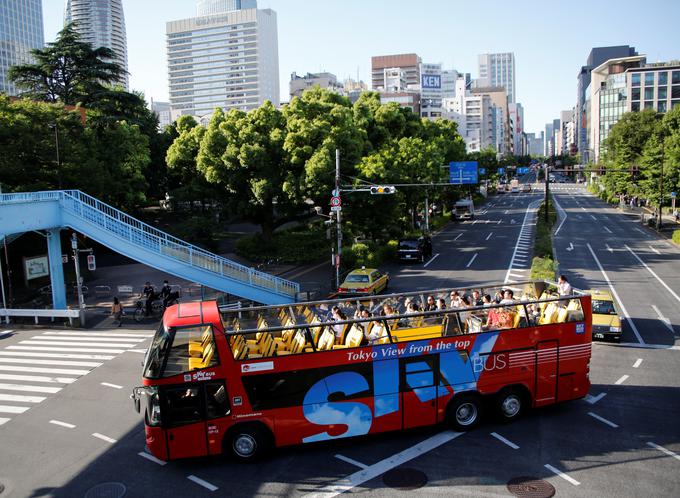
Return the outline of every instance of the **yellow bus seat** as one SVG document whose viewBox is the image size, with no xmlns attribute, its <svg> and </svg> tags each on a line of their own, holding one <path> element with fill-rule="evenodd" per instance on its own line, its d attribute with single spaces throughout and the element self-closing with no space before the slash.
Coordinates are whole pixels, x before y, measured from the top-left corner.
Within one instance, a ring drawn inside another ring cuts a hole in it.
<svg viewBox="0 0 680 498">
<path fill-rule="evenodd" d="M 254 358 L 269 357 L 274 356 L 277 349 L 277 345 L 272 336 L 271 333 L 264 333 L 263 338 L 260 343 L 260 347 L 255 354 L 252 349 L 249 354 L 249 358 Z"/>
<path fill-rule="evenodd" d="M 317 350 L 321 351 L 330 350 L 333 348 L 335 337 L 333 333 L 332 328 L 328 327 L 325 328 L 318 341 Z"/>
<path fill-rule="evenodd" d="M 281 337 L 274 339 L 277 344 L 277 348 L 280 350 L 286 349 L 290 349 L 292 340 L 295 334 L 295 329 L 289 329 L 283 331 Z"/>
<path fill-rule="evenodd" d="M 206 368 L 210 363 L 212 359 L 214 352 L 214 346 L 211 342 L 205 349 L 203 356 L 199 358 L 189 358 L 189 370 L 192 370 Z"/>
<path fill-rule="evenodd" d="M 568 314 L 568 310 L 565 308 L 560 308 L 558 313 L 557 322 L 558 323 L 562 323 L 566 322 Z"/>
<path fill-rule="evenodd" d="M 364 336 L 363 331 L 357 324 L 352 324 L 352 325 L 349 331 L 346 335 L 346 338 L 344 344 L 334 345 L 333 348 L 336 349 L 348 348 L 357 347 L 361 344 Z"/>
<path fill-rule="evenodd" d="M 566 309 L 569 311 L 573 311 L 580 310 L 581 306 L 580 305 L 580 301 L 576 299 L 571 299 Z"/>
<path fill-rule="evenodd" d="M 305 347 L 306 342 L 304 333 L 300 330 L 298 330 L 293 337 L 291 341 L 290 350 L 277 350 L 277 355 L 281 356 L 286 355 L 295 354 L 303 352 Z"/>
<path fill-rule="evenodd" d="M 210 327 L 206 327 L 206 329 L 202 335 L 200 341 L 189 341 L 189 352 L 190 356 L 202 356 L 205 348 L 207 344 L 211 342 L 212 335 Z"/>
</svg>

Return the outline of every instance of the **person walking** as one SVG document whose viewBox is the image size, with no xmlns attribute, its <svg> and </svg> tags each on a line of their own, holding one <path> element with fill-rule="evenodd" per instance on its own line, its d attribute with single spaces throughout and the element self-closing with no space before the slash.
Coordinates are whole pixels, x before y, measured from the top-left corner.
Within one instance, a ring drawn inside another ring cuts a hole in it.
<svg viewBox="0 0 680 498">
<path fill-rule="evenodd" d="M 124 315 L 124 311 L 122 305 L 119 301 L 118 297 L 113 297 L 113 303 L 111 309 L 111 314 L 114 318 L 114 321 L 118 321 L 118 327 L 121 327 L 122 323 L 122 316 Z"/>
</svg>

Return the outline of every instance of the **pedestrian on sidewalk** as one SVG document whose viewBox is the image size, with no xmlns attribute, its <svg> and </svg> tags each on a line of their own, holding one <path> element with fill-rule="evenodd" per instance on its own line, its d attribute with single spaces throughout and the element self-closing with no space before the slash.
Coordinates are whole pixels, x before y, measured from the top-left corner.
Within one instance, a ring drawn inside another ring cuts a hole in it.
<svg viewBox="0 0 680 498">
<path fill-rule="evenodd" d="M 124 313 L 123 307 L 119 301 L 118 297 L 113 297 L 113 303 L 111 309 L 111 314 L 114 318 L 114 321 L 118 321 L 118 327 L 121 327 L 122 323 L 122 317 Z"/>
</svg>

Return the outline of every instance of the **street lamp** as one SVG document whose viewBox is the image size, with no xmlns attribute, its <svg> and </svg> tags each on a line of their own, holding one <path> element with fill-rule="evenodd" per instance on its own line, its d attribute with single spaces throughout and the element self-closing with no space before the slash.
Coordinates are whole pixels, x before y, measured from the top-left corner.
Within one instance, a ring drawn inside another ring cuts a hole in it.
<svg viewBox="0 0 680 498">
<path fill-rule="evenodd" d="M 62 179 L 60 163 L 59 148 L 59 144 L 58 125 L 56 121 L 53 123 L 49 123 L 48 126 L 50 129 L 54 129 L 55 133 L 56 157 L 57 164 L 58 186 L 61 191 L 62 187 Z"/>
</svg>

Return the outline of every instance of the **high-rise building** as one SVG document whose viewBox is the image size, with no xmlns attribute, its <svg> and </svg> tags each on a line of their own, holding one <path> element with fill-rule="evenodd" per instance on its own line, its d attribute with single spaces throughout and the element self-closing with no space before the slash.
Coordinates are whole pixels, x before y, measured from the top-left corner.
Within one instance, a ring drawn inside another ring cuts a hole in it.
<svg viewBox="0 0 680 498">
<path fill-rule="evenodd" d="M 44 38 L 42 8 L 42 0 L 1 0 L 0 5 L 0 92 L 12 95 L 17 94 L 17 88 L 7 79 L 7 72 L 11 66 L 32 62 L 30 51 L 44 46 Z"/>
<path fill-rule="evenodd" d="M 122 0 L 67 0 L 64 20 L 65 24 L 75 22 L 75 30 L 80 34 L 82 39 L 90 44 L 94 48 L 105 47 L 115 51 L 114 62 L 118 63 L 125 71 L 118 82 L 128 89 L 128 76 L 126 31 Z"/>
<path fill-rule="evenodd" d="M 592 145 L 589 144 L 589 138 L 588 127 L 589 129 L 587 102 L 590 93 L 586 91 L 591 82 L 591 74 L 592 70 L 610 59 L 635 56 L 639 55 L 634 48 L 627 45 L 619 46 L 597 47 L 593 48 L 588 56 L 585 66 L 582 66 L 578 76 L 576 114 L 576 131 L 577 147 L 580 154 L 582 162 L 587 163 L 592 157 Z"/>
<path fill-rule="evenodd" d="M 514 52 L 505 53 L 483 54 L 478 55 L 479 86 L 486 87 L 502 87 L 506 90 L 509 103 L 515 103 L 515 63 Z"/>
<path fill-rule="evenodd" d="M 512 136 L 509 118 L 507 93 L 503 87 L 478 87 L 471 88 L 472 95 L 489 95 L 491 103 L 493 118 L 492 143 L 497 152 L 503 154 L 507 154 L 511 152 L 511 138 Z"/>
<path fill-rule="evenodd" d="M 508 109 L 509 117 L 512 134 L 511 143 L 512 141 L 512 151 L 514 155 L 524 155 L 522 145 L 524 129 L 524 115 L 523 106 L 519 103 L 508 103 Z"/>
<path fill-rule="evenodd" d="M 163 130 L 168 125 L 172 124 L 172 120 L 170 104 L 169 102 L 163 102 L 155 101 L 152 97 L 150 100 L 150 107 L 152 111 L 157 115 L 159 122 L 159 130 Z"/>
<path fill-rule="evenodd" d="M 256 0 L 239 1 L 199 0 L 199 12 L 211 12 L 207 15 L 166 23 L 170 100 L 174 119 L 182 115 L 192 115 L 203 121 L 207 120 L 216 108 L 250 110 L 258 108 L 266 99 L 279 106 L 279 75 L 277 21 L 276 12 L 270 9 L 257 9 Z"/>
<path fill-rule="evenodd" d="M 534 156 L 541 156 L 545 155 L 544 148 L 544 133 L 542 130 L 540 134 L 532 133 L 526 133 L 527 149 L 527 154 Z"/>
</svg>

